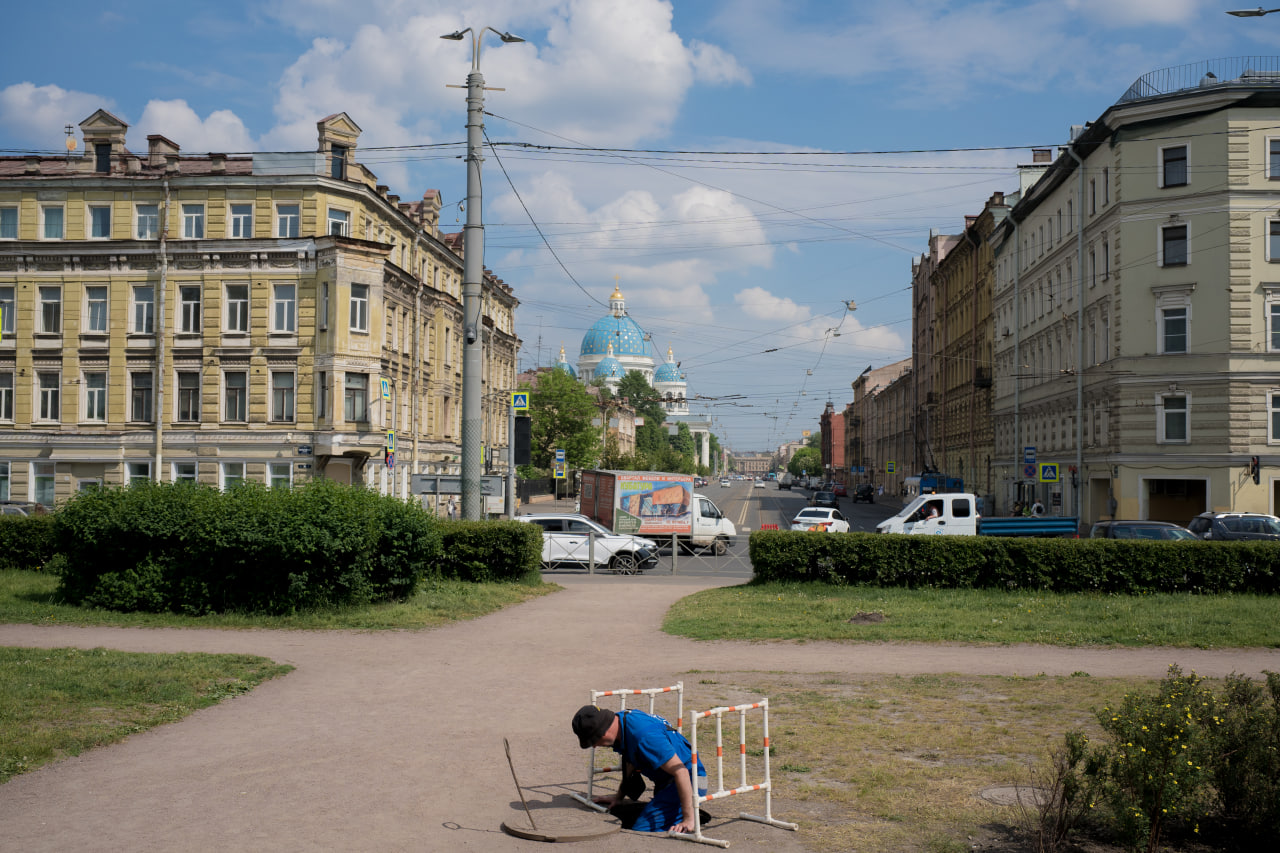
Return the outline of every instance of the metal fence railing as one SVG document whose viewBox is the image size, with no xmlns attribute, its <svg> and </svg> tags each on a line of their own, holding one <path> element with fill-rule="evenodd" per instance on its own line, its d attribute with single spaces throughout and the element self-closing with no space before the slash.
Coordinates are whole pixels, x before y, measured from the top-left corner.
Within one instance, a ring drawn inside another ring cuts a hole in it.
<svg viewBox="0 0 1280 853">
<path fill-rule="evenodd" d="M 1197 89 L 1230 88 L 1245 86 L 1280 86 L 1280 56 L 1246 56 L 1213 59 L 1152 71 L 1138 78 L 1118 100 L 1120 104 Z"/>
</svg>

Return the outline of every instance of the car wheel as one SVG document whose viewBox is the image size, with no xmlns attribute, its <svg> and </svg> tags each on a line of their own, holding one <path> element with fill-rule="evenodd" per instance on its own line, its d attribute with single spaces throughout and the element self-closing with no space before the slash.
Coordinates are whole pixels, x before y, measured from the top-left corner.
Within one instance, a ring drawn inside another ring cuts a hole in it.
<svg viewBox="0 0 1280 853">
<path fill-rule="evenodd" d="M 638 566 L 635 556 L 630 553 L 619 553 L 614 556 L 611 565 L 612 570 L 615 574 L 630 575 L 636 574 L 638 570 Z"/>
<path fill-rule="evenodd" d="M 716 539 L 713 546 L 713 552 L 715 556 L 724 556 L 728 550 L 728 546 L 724 539 Z"/>
</svg>

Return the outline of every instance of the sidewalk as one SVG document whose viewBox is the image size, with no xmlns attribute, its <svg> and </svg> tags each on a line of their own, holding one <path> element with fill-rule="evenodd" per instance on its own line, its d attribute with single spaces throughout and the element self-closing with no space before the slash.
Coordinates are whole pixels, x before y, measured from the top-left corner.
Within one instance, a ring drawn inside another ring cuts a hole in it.
<svg viewBox="0 0 1280 853">
<path fill-rule="evenodd" d="M 260 654 L 296 667 L 295 672 L 177 722 L 26 775 L 0 786 L 0 820 L 6 849 L 25 851 L 354 851 L 534 851 L 546 845 L 504 835 L 499 825 L 522 814 L 503 751 L 502 737 L 510 738 L 514 763 L 532 808 L 571 805 L 565 791 L 582 789 L 585 759 L 569 730 L 569 719 L 591 690 L 686 684 L 686 711 L 702 707 L 708 698 L 700 680 L 710 672 L 752 672 L 765 685 L 771 672 L 923 674 L 952 672 L 1019 675 L 1163 676 L 1171 660 L 1206 677 L 1280 669 L 1280 650 L 1104 650 L 1026 646 L 974 647 L 954 645 L 694 642 L 661 633 L 661 618 L 672 602 L 695 591 L 737 581 L 674 576 L 633 578 L 565 574 L 555 579 L 565 590 L 480 619 L 423 632 L 305 632 L 86 628 L 0 624 L 0 645 Z M 714 807 L 716 836 L 740 848 L 801 852 L 807 813 L 802 803 L 775 799 L 775 815 L 801 823 L 800 834 L 724 818 L 759 803 Z M 625 833 L 593 848 L 653 853 L 655 844 L 679 844 Z"/>
</svg>

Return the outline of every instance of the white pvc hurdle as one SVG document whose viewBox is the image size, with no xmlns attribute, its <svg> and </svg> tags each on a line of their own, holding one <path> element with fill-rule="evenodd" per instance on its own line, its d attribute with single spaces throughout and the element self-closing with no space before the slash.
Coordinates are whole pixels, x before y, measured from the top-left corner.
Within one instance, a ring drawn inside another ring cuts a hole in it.
<svg viewBox="0 0 1280 853">
<path fill-rule="evenodd" d="M 683 732 L 683 681 L 669 687 L 599 691 L 591 691 L 590 704 L 598 707 L 601 699 L 615 696 L 619 698 L 619 711 L 626 710 L 627 696 L 648 695 L 648 713 L 653 714 L 657 697 L 664 694 L 674 693 L 677 701 L 676 731 Z M 596 768 L 595 746 L 588 753 L 587 788 L 586 795 L 571 792 L 570 796 L 587 806 L 600 812 L 606 812 L 608 808 L 592 801 L 595 775 L 622 771 L 621 765 Z"/>
<path fill-rule="evenodd" d="M 740 812 L 739 818 L 797 831 L 799 825 L 773 819 L 771 810 L 770 744 L 768 718 L 768 698 L 763 698 L 758 702 L 727 707 L 717 707 L 704 712 L 693 712 L 690 717 L 692 726 L 690 742 L 692 750 L 691 784 L 695 795 L 694 819 L 695 833 L 668 833 L 671 837 L 727 848 L 729 841 L 709 838 L 702 834 L 700 807 L 702 803 L 755 791 L 765 791 L 765 815 L 761 816 Z M 698 797 L 698 780 L 696 773 L 698 758 L 698 719 L 714 716 L 716 733 L 716 790 Z M 727 791 L 724 787 L 724 772 L 722 728 L 722 717 L 728 713 L 737 713 L 739 717 L 739 737 L 740 785 Z M 762 710 L 763 726 L 763 760 L 764 782 L 750 785 L 747 777 L 746 712 L 758 709 Z"/>
</svg>

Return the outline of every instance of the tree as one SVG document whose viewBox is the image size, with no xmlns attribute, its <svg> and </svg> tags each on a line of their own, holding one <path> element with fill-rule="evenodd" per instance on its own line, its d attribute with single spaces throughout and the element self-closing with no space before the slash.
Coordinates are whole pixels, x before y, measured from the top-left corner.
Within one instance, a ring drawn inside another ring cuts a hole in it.
<svg viewBox="0 0 1280 853">
<path fill-rule="evenodd" d="M 788 465 L 788 471 L 795 476 L 802 476 L 802 473 L 811 476 L 820 476 L 822 472 L 822 460 L 820 451 L 812 447 L 805 447 L 795 453 Z"/>
<path fill-rule="evenodd" d="M 590 466 L 598 458 L 600 449 L 600 430 L 592 425 L 592 418 L 598 415 L 596 404 L 586 389 L 565 371 L 553 370 L 539 374 L 537 387 L 530 390 L 530 415 L 532 419 L 532 466 L 549 470 L 553 463 L 555 449 L 565 449 L 567 465 L 572 468 Z"/>
<path fill-rule="evenodd" d="M 664 467 L 664 451 L 670 447 L 664 424 L 666 413 L 661 404 L 661 397 L 652 387 L 641 372 L 632 369 L 623 377 L 618 386 L 616 397 L 626 399 L 635 410 L 637 417 L 644 418 L 644 425 L 636 427 L 636 455 L 639 469 L 650 468 L 656 470 L 675 470 Z"/>
</svg>

